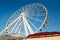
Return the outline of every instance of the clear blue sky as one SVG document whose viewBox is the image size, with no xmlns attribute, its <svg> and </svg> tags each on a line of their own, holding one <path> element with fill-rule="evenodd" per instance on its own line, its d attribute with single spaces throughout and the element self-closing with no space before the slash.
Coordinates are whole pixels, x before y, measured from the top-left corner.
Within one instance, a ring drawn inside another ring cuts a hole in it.
<svg viewBox="0 0 60 40">
<path fill-rule="evenodd" d="M 60 0 L 0 0 L 0 32 L 4 29 L 7 22 L 10 16 L 17 10 L 23 6 L 24 6 L 30 3 L 41 3 L 46 6 L 46 7 L 48 10 L 49 15 L 48 24 L 46 25 L 46 29 L 42 29 L 45 31 L 59 31 L 60 33 Z"/>
</svg>

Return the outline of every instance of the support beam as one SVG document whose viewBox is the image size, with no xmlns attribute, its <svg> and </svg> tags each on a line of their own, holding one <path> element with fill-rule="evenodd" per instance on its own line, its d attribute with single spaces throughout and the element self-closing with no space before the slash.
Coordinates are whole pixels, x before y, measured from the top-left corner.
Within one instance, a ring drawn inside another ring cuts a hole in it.
<svg viewBox="0 0 60 40">
<path fill-rule="evenodd" d="M 29 28 L 30 34 L 33 34 L 34 33 L 32 29 L 27 21 L 25 17 L 24 18 L 24 19 L 26 23 L 28 30 Z"/>
<path fill-rule="evenodd" d="M 28 34 L 28 32 L 26 24 L 24 17 L 23 16 L 23 21 L 25 32 L 26 37 Z"/>
</svg>

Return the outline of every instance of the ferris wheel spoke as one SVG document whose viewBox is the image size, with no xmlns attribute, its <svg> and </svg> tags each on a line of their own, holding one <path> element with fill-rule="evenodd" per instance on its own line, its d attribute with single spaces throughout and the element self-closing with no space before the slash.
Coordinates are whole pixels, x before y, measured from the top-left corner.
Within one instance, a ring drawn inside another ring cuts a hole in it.
<svg viewBox="0 0 60 40">
<path fill-rule="evenodd" d="M 45 13 L 37 13 L 39 14 L 35 16 L 39 17 L 44 17 L 45 15 Z"/>
<path fill-rule="evenodd" d="M 30 8 L 32 12 L 33 13 L 28 15 L 30 16 L 36 16 L 34 13 L 34 12 L 33 8 Z"/>
<path fill-rule="evenodd" d="M 34 15 L 34 11 L 31 7 L 32 15 Z M 29 13 L 29 15 L 30 15 L 30 14 Z"/>
<path fill-rule="evenodd" d="M 45 16 L 45 13 L 41 13 L 41 11 L 39 14 L 39 11 L 37 15 L 33 14 L 29 14 L 26 16 L 37 17 L 35 16 L 40 17 L 41 15 L 41 17 Z"/>
<path fill-rule="evenodd" d="M 6 28 L 0 34 L 1 34 L 6 31 L 6 29 L 7 29 L 20 18 L 20 16 L 11 23 L 11 24 L 9 24 L 9 26 L 6 26 Z M 8 24 L 7 24 L 8 25 Z"/>
<path fill-rule="evenodd" d="M 41 14 L 43 13 L 40 13 L 36 15 L 32 14 L 29 14 L 30 17 L 37 17 L 35 16 L 39 17 L 41 16 L 41 17 L 45 16 L 45 13 Z"/>
<path fill-rule="evenodd" d="M 34 10 L 32 8 L 28 8 L 32 10 L 27 10 L 28 12 L 28 16 L 27 14 L 28 17 L 30 15 L 31 17 L 31 14 L 29 14 L 31 11 L 32 13 L 33 16 L 34 14 Z"/>
<path fill-rule="evenodd" d="M 22 25 L 22 21 L 18 26 L 20 27 L 18 33 L 21 33 Z"/>
<path fill-rule="evenodd" d="M 26 24 L 24 17 L 23 16 L 23 21 L 25 32 L 26 37 L 28 35 L 28 31 L 26 30 L 28 30 Z"/>
<path fill-rule="evenodd" d="M 18 23 L 19 22 L 17 22 L 12 29 L 10 33 L 12 33 Z"/>
<path fill-rule="evenodd" d="M 29 28 L 30 34 L 34 33 L 32 29 L 27 21 L 25 17 L 24 18 L 24 19 L 26 23 L 28 30 Z"/>
<path fill-rule="evenodd" d="M 37 30 L 38 28 L 32 23 L 31 22 L 31 21 L 27 19 L 27 20 L 32 26 L 33 27 Z"/>
<path fill-rule="evenodd" d="M 26 17 L 30 16 L 31 17 L 35 17 L 37 15 L 31 14 L 27 15 Z"/>
<path fill-rule="evenodd" d="M 36 18 L 30 17 L 26 17 L 28 18 L 38 22 L 42 22 L 43 21 Z"/>
<path fill-rule="evenodd" d="M 19 11 L 17 11 L 17 13 L 19 16 L 21 12 Z"/>
<path fill-rule="evenodd" d="M 12 29 L 10 33 L 12 33 L 12 32 L 15 28 L 20 20 L 20 18 L 16 23 Z"/>
<path fill-rule="evenodd" d="M 14 29 L 14 33 L 18 33 L 17 32 L 19 28 L 20 27 L 22 26 L 20 26 L 22 22 L 20 22 L 20 25 L 19 23 L 17 27 L 15 31 Z"/>
<path fill-rule="evenodd" d="M 36 6 L 35 8 L 37 9 L 38 13 L 36 16 L 45 16 L 45 13 L 43 12 L 39 12 L 43 10 L 41 9 L 40 11 Z"/>
<path fill-rule="evenodd" d="M 20 18 L 22 17 L 20 16 L 14 20 L 11 24 L 9 24 L 7 28 L 8 28 L 12 25 Z"/>
<path fill-rule="evenodd" d="M 37 11 L 39 13 L 39 10 L 36 6 L 35 8 Z M 38 14 L 38 15 L 39 15 L 39 14 Z"/>
</svg>

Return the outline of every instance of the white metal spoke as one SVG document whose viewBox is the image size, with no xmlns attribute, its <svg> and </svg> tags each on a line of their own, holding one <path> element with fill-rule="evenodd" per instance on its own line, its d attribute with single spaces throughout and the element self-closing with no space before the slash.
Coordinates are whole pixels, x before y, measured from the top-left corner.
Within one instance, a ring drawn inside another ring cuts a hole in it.
<svg viewBox="0 0 60 40">
<path fill-rule="evenodd" d="M 30 17 L 26 17 L 28 18 L 38 22 L 41 22 L 42 24 L 42 20 L 40 20 L 36 18 Z"/>
<path fill-rule="evenodd" d="M 41 13 L 37 16 L 45 16 L 45 13 Z"/>
<path fill-rule="evenodd" d="M 29 14 L 30 15 L 32 15 L 30 16 L 34 15 L 34 11 L 33 8 L 31 8 L 32 14 L 33 15 Z"/>
<path fill-rule="evenodd" d="M 15 28 L 17 25 L 19 21 L 17 22 L 16 23 L 12 29 L 10 33 L 12 33 Z"/>
<path fill-rule="evenodd" d="M 31 17 L 36 17 L 37 16 L 38 17 L 43 16 L 41 17 L 45 16 L 45 13 L 41 14 L 43 13 L 41 13 L 37 15 L 31 14 L 28 15 Z M 28 17 L 28 16 L 27 15 L 27 17 Z"/>
<path fill-rule="evenodd" d="M 16 19 L 10 24 L 9 24 L 8 28 L 9 27 L 14 23 L 20 18 L 22 17 L 20 16 Z"/>
<path fill-rule="evenodd" d="M 31 22 L 31 21 L 27 19 L 28 21 L 32 26 L 33 27 L 37 30 L 39 28 L 35 27 L 36 26 L 32 23 Z"/>
<path fill-rule="evenodd" d="M 20 20 L 21 16 L 18 21 L 16 23 L 12 29 L 10 33 L 12 33 L 15 28 Z"/>
<path fill-rule="evenodd" d="M 37 9 L 39 15 L 39 10 L 36 6 L 35 9 Z"/>
<path fill-rule="evenodd" d="M 41 13 L 40 11 L 42 11 L 42 9 L 39 10 L 36 6 L 35 8 L 37 9 L 38 13 L 39 14 L 35 16 L 45 16 L 45 13 Z M 45 10 L 43 10 L 43 11 L 44 11 Z"/>
<path fill-rule="evenodd" d="M 30 34 L 34 33 L 32 29 L 26 19 L 26 18 L 23 19 L 25 20 L 28 30 L 29 28 Z"/>
<path fill-rule="evenodd" d="M 24 18 L 23 16 L 23 20 L 25 32 L 26 37 L 28 35 L 27 26 L 26 28 L 26 23 L 24 19 Z"/>
<path fill-rule="evenodd" d="M 37 7 L 34 7 L 37 9 L 38 13 L 38 15 L 32 14 L 29 15 L 32 16 L 45 16 L 43 15 L 42 15 L 41 11 L 40 13 Z M 34 14 L 33 8 L 32 11 Z M 44 12 L 43 14 L 45 14 Z"/>
<path fill-rule="evenodd" d="M 18 33 L 17 32 L 19 28 L 20 27 L 22 26 L 20 26 L 22 22 L 20 22 L 20 25 L 19 23 L 17 27 L 15 31 L 14 29 L 14 33 Z"/>
<path fill-rule="evenodd" d="M 21 12 L 17 11 L 18 14 L 21 14 L 19 13 Z"/>
<path fill-rule="evenodd" d="M 8 27 L 6 25 L 6 27 L 0 34 L 1 35 L 5 30 L 6 32 L 6 28 L 7 29 L 14 23 L 20 18 L 20 16 L 12 22 Z"/>
<path fill-rule="evenodd" d="M 19 33 L 21 33 L 22 26 L 22 22 L 18 25 L 20 28 L 18 32 Z"/>
</svg>

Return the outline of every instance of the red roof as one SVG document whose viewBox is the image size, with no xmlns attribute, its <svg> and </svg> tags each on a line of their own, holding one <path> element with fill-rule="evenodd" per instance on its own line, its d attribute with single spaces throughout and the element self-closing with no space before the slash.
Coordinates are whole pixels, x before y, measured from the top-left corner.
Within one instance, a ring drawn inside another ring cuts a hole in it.
<svg viewBox="0 0 60 40">
<path fill-rule="evenodd" d="M 48 37 L 56 36 L 60 36 L 60 32 L 38 32 L 40 33 L 31 34 L 26 37 L 29 38 L 37 38 Z"/>
</svg>

